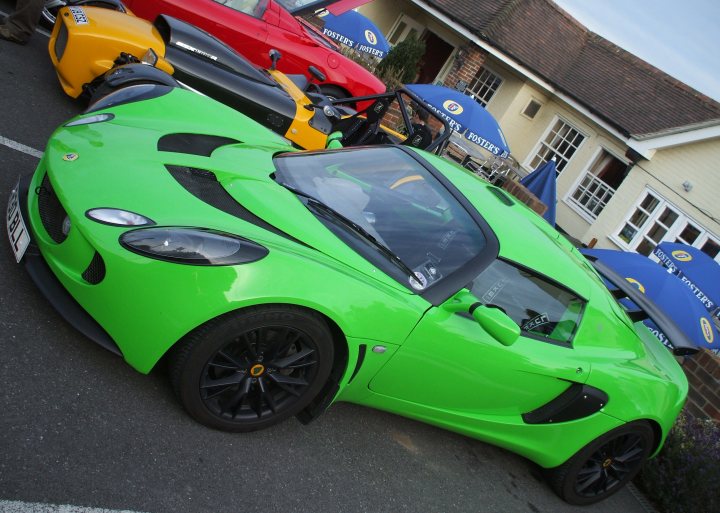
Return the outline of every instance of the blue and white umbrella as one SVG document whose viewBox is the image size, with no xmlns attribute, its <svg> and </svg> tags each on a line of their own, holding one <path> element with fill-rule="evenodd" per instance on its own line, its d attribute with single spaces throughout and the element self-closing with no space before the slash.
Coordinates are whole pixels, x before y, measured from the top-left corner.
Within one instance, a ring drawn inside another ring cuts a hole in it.
<svg viewBox="0 0 720 513">
<path fill-rule="evenodd" d="M 442 86 L 426 84 L 409 84 L 404 87 L 425 102 L 428 107 L 449 123 L 450 127 L 470 141 L 478 145 L 496 156 L 503 158 L 509 156 L 510 150 L 503 133 L 496 119 L 483 107 L 471 97 L 453 89 Z"/>
<path fill-rule="evenodd" d="M 695 294 L 709 312 L 716 312 L 720 306 L 720 264 L 699 249 L 682 243 L 662 242 L 655 248 L 654 253 L 661 263 L 682 280 Z"/>
<path fill-rule="evenodd" d="M 632 284 L 659 308 L 665 315 L 669 317 L 686 336 L 698 347 L 713 349 L 720 347 L 720 334 L 714 326 L 710 315 L 689 287 L 667 269 L 644 256 L 636 253 L 613 250 L 593 249 L 580 249 L 582 254 L 597 259 Z M 642 322 L 664 343 L 668 343 L 667 338 L 649 318 Z M 630 309 L 638 308 L 630 301 L 625 298 L 622 302 Z"/>
<path fill-rule="evenodd" d="M 328 12 L 320 15 L 324 22 L 323 32 L 326 36 L 358 51 L 369 54 L 380 59 L 384 58 L 390 49 L 390 45 L 376 25 L 365 16 L 355 11 L 351 10 L 336 16 Z"/>
</svg>

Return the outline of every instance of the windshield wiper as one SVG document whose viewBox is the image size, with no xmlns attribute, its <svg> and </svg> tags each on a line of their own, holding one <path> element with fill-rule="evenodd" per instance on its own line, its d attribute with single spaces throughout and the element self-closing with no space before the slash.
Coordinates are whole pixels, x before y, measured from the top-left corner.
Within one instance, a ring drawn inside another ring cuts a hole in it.
<svg viewBox="0 0 720 513">
<path fill-rule="evenodd" d="M 299 196 L 306 198 L 308 207 L 309 206 L 332 220 L 339 221 L 372 245 L 392 263 L 402 270 L 408 277 L 417 282 L 417 278 L 414 271 L 406 264 L 389 248 L 378 240 L 361 226 L 328 205 L 313 196 L 291 186 L 285 183 L 281 183 L 282 186 Z"/>
</svg>

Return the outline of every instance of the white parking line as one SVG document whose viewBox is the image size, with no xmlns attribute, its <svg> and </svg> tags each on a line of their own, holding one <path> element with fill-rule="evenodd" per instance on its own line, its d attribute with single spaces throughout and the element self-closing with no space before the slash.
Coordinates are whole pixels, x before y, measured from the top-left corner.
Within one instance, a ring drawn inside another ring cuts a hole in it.
<svg viewBox="0 0 720 513">
<path fill-rule="evenodd" d="M 97 508 L 92 508 L 68 505 L 61 505 L 37 503 L 30 503 L 18 501 L 12 501 L 0 500 L 0 512 L 5 513 L 139 513 L 128 510 L 113 510 Z"/>
<path fill-rule="evenodd" d="M 37 158 L 42 158 L 43 152 L 27 146 L 7 138 L 0 136 L 0 144 L 11 148 L 16 150 L 27 154 Z M 38 27 L 35 31 L 47 37 L 51 36 L 47 31 L 43 29 Z M 5 12 L 0 9 L 0 15 L 6 16 L 10 13 Z M 5 510 L 0 509 L 1 512 Z M 2 503 L 0 500 L 0 506 Z"/>
<path fill-rule="evenodd" d="M 39 159 L 43 156 L 43 152 L 15 141 L 7 138 L 0 135 L 0 144 L 34 157 Z"/>
</svg>

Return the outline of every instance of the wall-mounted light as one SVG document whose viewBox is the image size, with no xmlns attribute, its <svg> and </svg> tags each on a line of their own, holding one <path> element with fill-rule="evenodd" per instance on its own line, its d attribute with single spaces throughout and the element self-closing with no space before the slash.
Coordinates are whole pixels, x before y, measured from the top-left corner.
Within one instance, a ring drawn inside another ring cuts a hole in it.
<svg viewBox="0 0 720 513">
<path fill-rule="evenodd" d="M 689 192 L 692 190 L 693 186 L 693 184 L 689 181 L 687 180 L 682 183 L 682 186 L 685 192 Z"/>
</svg>

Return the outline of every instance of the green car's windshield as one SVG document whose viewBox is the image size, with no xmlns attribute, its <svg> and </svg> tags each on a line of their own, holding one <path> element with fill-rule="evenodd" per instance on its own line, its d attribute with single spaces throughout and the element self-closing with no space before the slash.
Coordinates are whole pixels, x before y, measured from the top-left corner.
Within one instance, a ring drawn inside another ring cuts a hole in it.
<svg viewBox="0 0 720 513">
<path fill-rule="evenodd" d="M 364 256 L 406 285 L 418 290 L 425 290 L 475 257 L 485 248 L 486 240 L 478 225 L 460 203 L 430 171 L 411 155 L 397 147 L 378 147 L 321 153 L 285 154 L 275 158 L 276 180 L 304 198 L 309 209 L 338 236 Z M 414 276 L 406 276 L 410 270 Z M 395 256 L 401 263 L 394 262 Z"/>
</svg>

